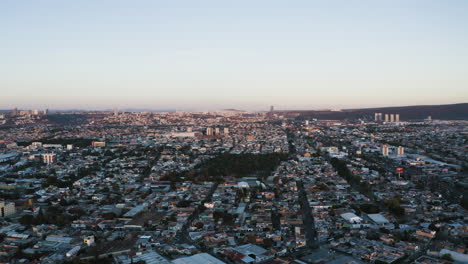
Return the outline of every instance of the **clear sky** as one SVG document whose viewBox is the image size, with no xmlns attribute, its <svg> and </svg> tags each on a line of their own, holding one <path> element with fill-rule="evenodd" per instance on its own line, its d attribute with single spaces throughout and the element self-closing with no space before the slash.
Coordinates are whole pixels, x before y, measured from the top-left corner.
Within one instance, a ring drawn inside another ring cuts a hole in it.
<svg viewBox="0 0 468 264">
<path fill-rule="evenodd" d="M 258 110 L 274 105 L 278 109 L 304 109 L 459 103 L 468 101 L 468 0 L 462 0 L 359 0 L 323 1 L 303 0 L 237 0 L 233 1 L 173 0 L 168 1 L 148 0 L 80 0 L 76 1 L 50 0 L 1 0 L 0 5 L 0 108 L 99 109 L 109 108 L 196 109 L 211 109 L 232 108 Z"/>
</svg>

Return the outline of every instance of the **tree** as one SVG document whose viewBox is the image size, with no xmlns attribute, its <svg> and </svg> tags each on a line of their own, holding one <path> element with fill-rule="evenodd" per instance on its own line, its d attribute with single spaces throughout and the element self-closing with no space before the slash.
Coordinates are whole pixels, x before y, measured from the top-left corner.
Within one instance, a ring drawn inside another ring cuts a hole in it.
<svg viewBox="0 0 468 264">
<path fill-rule="evenodd" d="M 102 216 L 105 220 L 111 220 L 115 218 L 116 216 L 116 214 L 112 212 L 105 212 L 107 213 L 103 213 Z"/>
<path fill-rule="evenodd" d="M 451 261 L 453 261 L 453 259 L 451 255 L 452 254 L 447 253 L 445 254 L 440 258 Z"/>
<path fill-rule="evenodd" d="M 360 207 L 361 210 L 368 214 L 375 214 L 380 212 L 379 207 L 373 204 L 367 203 L 365 204 L 361 204 Z"/>
<path fill-rule="evenodd" d="M 400 202 L 401 199 L 398 197 L 394 197 L 384 201 L 384 204 L 388 207 L 391 212 L 397 216 L 401 216 L 405 215 L 405 211 L 404 208 L 401 207 Z"/>
<path fill-rule="evenodd" d="M 264 240 L 263 238 L 263 245 L 265 248 L 269 248 L 273 246 L 274 244 L 274 243 L 273 239 L 269 238 L 265 238 Z"/>
<path fill-rule="evenodd" d="M 177 203 L 177 207 L 185 208 L 189 206 L 191 205 L 189 204 L 193 203 L 189 200 L 182 200 Z"/>
<path fill-rule="evenodd" d="M 19 220 L 20 224 L 25 225 L 32 225 L 34 220 L 34 217 L 31 215 L 26 215 L 22 216 Z"/>
</svg>

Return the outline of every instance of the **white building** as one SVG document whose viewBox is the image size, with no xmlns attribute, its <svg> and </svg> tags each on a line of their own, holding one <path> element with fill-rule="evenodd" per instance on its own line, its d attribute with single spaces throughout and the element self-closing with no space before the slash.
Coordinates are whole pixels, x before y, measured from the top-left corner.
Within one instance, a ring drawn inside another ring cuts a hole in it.
<svg viewBox="0 0 468 264">
<path fill-rule="evenodd" d="M 6 217 L 15 214 L 16 212 L 15 204 L 12 202 L 0 202 L 0 217 Z"/>
<path fill-rule="evenodd" d="M 382 121 L 382 113 L 376 113 L 374 114 L 375 116 L 375 121 Z"/>
<path fill-rule="evenodd" d="M 31 144 L 31 148 L 38 149 L 38 148 L 42 148 L 43 145 L 42 142 L 32 142 Z"/>
<path fill-rule="evenodd" d="M 368 214 L 368 217 L 375 223 L 379 225 L 384 225 L 389 223 L 388 219 L 386 219 L 383 215 L 379 214 Z"/>
<path fill-rule="evenodd" d="M 188 137 L 195 137 L 195 132 L 173 132 L 166 135 L 169 137 L 177 137 L 181 138 Z"/>
<path fill-rule="evenodd" d="M 172 263 L 177 264 L 224 264 L 226 263 L 214 257 L 207 253 L 200 253 L 188 257 L 184 257 L 173 260 Z"/>
<path fill-rule="evenodd" d="M 340 215 L 341 217 L 350 223 L 355 224 L 361 223 L 363 220 L 362 218 L 353 213 L 349 212 L 350 213 L 344 213 Z"/>
</svg>

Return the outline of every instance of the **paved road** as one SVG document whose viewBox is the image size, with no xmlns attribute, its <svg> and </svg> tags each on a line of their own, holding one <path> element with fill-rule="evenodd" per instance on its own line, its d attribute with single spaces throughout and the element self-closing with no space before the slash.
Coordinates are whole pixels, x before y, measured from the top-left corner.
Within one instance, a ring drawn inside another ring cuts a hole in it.
<svg viewBox="0 0 468 264">
<path fill-rule="evenodd" d="M 174 243 L 177 244 L 182 244 L 184 243 L 196 246 L 199 250 L 200 249 L 199 245 L 194 241 L 190 238 L 189 234 L 188 229 L 192 224 L 193 221 L 198 218 L 199 214 L 205 210 L 204 203 L 206 202 L 210 202 L 215 191 L 218 185 L 218 183 L 214 183 L 211 188 L 206 198 L 202 201 L 200 206 L 196 208 L 194 212 L 189 216 L 186 222 L 182 227 L 177 233 L 174 238 Z"/>
<path fill-rule="evenodd" d="M 303 182 L 300 180 L 296 181 L 296 182 L 298 189 L 299 201 L 304 217 L 304 226 L 306 233 L 307 248 L 308 247 L 315 248 L 318 246 L 317 239 L 317 235 L 314 218 L 312 214 L 312 211 L 309 204 L 305 190 L 303 186 Z"/>
</svg>

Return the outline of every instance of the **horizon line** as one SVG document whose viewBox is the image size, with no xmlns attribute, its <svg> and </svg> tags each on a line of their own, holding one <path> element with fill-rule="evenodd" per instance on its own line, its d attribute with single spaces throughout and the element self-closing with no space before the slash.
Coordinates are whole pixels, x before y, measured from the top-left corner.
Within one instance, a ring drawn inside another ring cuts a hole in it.
<svg viewBox="0 0 468 264">
<path fill-rule="evenodd" d="M 17 108 L 16 109 L 21 111 L 34 110 L 43 110 L 47 109 L 48 111 L 57 112 L 112 112 L 116 109 L 120 112 L 188 112 L 206 112 L 229 111 L 236 112 L 234 111 L 245 112 L 272 112 L 266 107 L 267 110 L 251 110 L 232 108 L 210 109 L 182 109 L 172 108 L 166 109 L 129 107 L 130 108 L 109 108 L 95 109 L 73 108 L 68 109 L 52 108 Z M 328 107 L 324 108 L 298 109 L 274 109 L 273 112 L 282 112 L 305 111 L 332 111 L 355 110 L 371 109 L 388 108 L 409 107 L 426 106 L 440 106 L 455 105 L 468 104 L 468 102 L 460 102 L 462 103 L 439 104 L 424 104 L 410 105 L 388 106 L 376 106 L 372 107 L 352 108 L 346 108 Z M 16 108 L 10 108 L 11 109 L 0 109 L 0 112 L 8 112 Z"/>
</svg>

